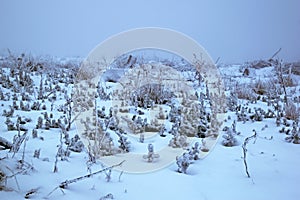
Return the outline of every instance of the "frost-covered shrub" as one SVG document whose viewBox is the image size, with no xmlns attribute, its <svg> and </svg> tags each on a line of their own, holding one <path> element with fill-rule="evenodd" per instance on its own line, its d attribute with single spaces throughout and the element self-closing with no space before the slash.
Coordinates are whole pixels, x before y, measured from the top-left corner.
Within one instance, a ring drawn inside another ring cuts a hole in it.
<svg viewBox="0 0 300 200">
<path fill-rule="evenodd" d="M 190 148 L 188 152 L 190 157 L 189 159 L 192 160 L 198 160 L 199 158 L 200 150 L 200 146 L 199 142 L 196 142 L 192 148 L 191 149 Z"/>
<path fill-rule="evenodd" d="M 3 112 L 2 116 L 7 117 L 12 117 L 14 113 L 15 109 L 14 108 L 10 106 L 10 110 L 9 111 L 5 110 L 3 110 Z"/>
<path fill-rule="evenodd" d="M 298 120 L 300 115 L 299 110 L 300 112 L 300 109 L 296 107 L 296 105 L 291 101 L 289 101 L 287 105 L 286 104 L 284 108 L 285 112 L 285 117 L 290 120 Z"/>
<path fill-rule="evenodd" d="M 67 159 L 70 155 L 71 152 L 67 149 L 64 149 L 61 145 L 58 149 L 57 153 L 57 157 L 59 157 L 61 161 L 63 161 L 67 160 Z"/>
<path fill-rule="evenodd" d="M 37 126 L 36 124 L 36 129 L 41 129 L 43 126 L 43 118 L 40 116 L 38 119 Z"/>
<path fill-rule="evenodd" d="M 185 173 L 186 175 L 187 171 L 187 170 L 190 164 L 190 157 L 189 153 L 185 152 L 185 153 L 182 154 L 184 155 L 178 156 L 176 158 L 176 163 L 178 167 L 178 170 L 176 170 L 180 173 Z"/>
<path fill-rule="evenodd" d="M 227 132 L 223 135 L 223 139 L 222 144 L 225 146 L 230 147 L 238 145 L 238 141 L 235 137 L 236 135 L 240 135 L 239 134 L 236 130 L 236 122 L 235 119 L 231 127 L 232 128 L 226 127 L 222 130 L 226 131 Z"/>
<path fill-rule="evenodd" d="M 164 112 L 162 107 L 159 107 L 159 113 L 157 117 L 158 119 L 162 119 L 163 120 L 167 118 L 166 114 Z"/>
<path fill-rule="evenodd" d="M 286 137 L 285 140 L 288 142 L 296 144 L 300 144 L 300 128 L 298 128 L 298 124 L 295 120 L 293 123 L 293 127 L 291 131 L 291 135 Z"/>
<path fill-rule="evenodd" d="M 237 107 L 236 113 L 237 117 L 237 121 L 242 121 L 244 123 L 249 120 L 246 110 L 246 108 L 240 105 Z M 240 113 L 239 111 L 240 109 Z"/>
<path fill-rule="evenodd" d="M 120 133 L 118 142 L 120 143 L 119 147 L 122 151 L 127 152 L 129 152 L 130 148 L 130 141 L 127 140 L 127 137 L 126 137 L 121 134 Z"/>
<path fill-rule="evenodd" d="M 154 149 L 153 144 L 149 144 L 148 147 L 148 154 L 144 155 L 143 156 L 144 159 L 147 159 L 148 162 L 153 162 L 153 160 L 159 158 L 159 154 L 154 153 Z"/>
<path fill-rule="evenodd" d="M 48 130 L 51 128 L 51 123 L 49 119 L 48 118 L 45 122 L 45 129 Z"/>
<path fill-rule="evenodd" d="M 186 135 L 176 134 L 176 136 L 175 134 L 171 140 L 170 139 L 169 146 L 170 146 L 174 148 L 183 148 L 188 146 L 187 137 Z"/>
<path fill-rule="evenodd" d="M 261 95 L 265 94 L 268 88 L 267 85 L 267 83 L 259 79 L 257 80 L 256 81 L 253 86 L 253 91 L 257 94 Z"/>
<path fill-rule="evenodd" d="M 250 116 L 250 119 L 253 121 L 263 121 L 264 116 L 265 114 L 264 110 L 263 110 L 260 108 L 255 108 L 255 112 L 254 114 Z"/>
<path fill-rule="evenodd" d="M 257 95 L 253 90 L 253 89 L 244 84 L 242 85 L 237 85 L 234 90 L 234 92 L 237 96 L 240 99 L 244 99 L 252 101 L 256 101 L 257 97 Z"/>
<path fill-rule="evenodd" d="M 37 138 L 38 137 L 38 133 L 36 129 L 33 129 L 32 132 L 32 138 Z"/>
<path fill-rule="evenodd" d="M 143 133 L 140 133 L 139 141 L 142 143 L 144 143 L 145 137 Z"/>
<path fill-rule="evenodd" d="M 7 117 L 5 123 L 7 126 L 7 130 L 10 131 L 17 130 L 17 129 L 14 124 L 9 117 Z"/>
<path fill-rule="evenodd" d="M 99 200 L 109 200 L 114 199 L 114 198 L 113 194 L 110 193 L 100 198 Z"/>
<path fill-rule="evenodd" d="M 82 152 L 84 148 L 84 144 L 83 144 L 81 140 L 80 142 L 80 137 L 76 134 L 71 140 L 70 145 L 69 143 L 68 149 L 75 152 Z"/>
<path fill-rule="evenodd" d="M 39 150 L 35 150 L 34 153 L 33 157 L 39 159 L 40 155 L 40 153 L 41 149 L 37 149 Z"/>
<path fill-rule="evenodd" d="M 238 99 L 236 95 L 235 95 L 231 90 L 230 95 L 231 96 L 227 97 L 227 106 L 230 111 L 236 111 L 236 108 L 238 104 Z"/>
</svg>

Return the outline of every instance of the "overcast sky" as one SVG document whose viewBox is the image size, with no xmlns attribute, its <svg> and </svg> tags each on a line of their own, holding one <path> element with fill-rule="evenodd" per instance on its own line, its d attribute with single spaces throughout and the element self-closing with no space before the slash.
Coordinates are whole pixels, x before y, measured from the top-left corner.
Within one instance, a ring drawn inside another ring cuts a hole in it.
<svg viewBox="0 0 300 200">
<path fill-rule="evenodd" d="M 98 44 L 110 36 L 129 29 L 144 27 L 160 27 L 174 29 L 191 37 L 204 47 L 215 61 L 219 56 L 222 62 L 241 62 L 268 58 L 281 47 L 283 51 L 278 55 L 285 60 L 290 61 L 300 60 L 300 0 L 200 0 L 188 1 L 180 0 L 176 1 L 158 0 L 112 0 L 100 1 L 51 0 L 47 1 L 31 0 L 24 1 L 8 0 L 0 0 L 0 52 L 5 52 L 7 48 L 14 52 L 26 51 L 38 55 L 69 56 L 79 56 L 84 57 Z"/>
</svg>

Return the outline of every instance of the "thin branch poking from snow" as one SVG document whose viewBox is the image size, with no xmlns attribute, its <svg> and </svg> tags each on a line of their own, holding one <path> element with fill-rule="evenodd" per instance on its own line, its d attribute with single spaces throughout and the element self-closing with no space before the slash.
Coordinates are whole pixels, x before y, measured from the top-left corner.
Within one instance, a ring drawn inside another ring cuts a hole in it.
<svg viewBox="0 0 300 200">
<path fill-rule="evenodd" d="M 119 176 L 119 182 L 121 182 L 121 176 L 123 175 L 123 171 L 122 170 Z"/>
<path fill-rule="evenodd" d="M 26 137 L 24 140 L 24 144 L 22 156 L 21 164 L 21 168 L 22 170 L 25 160 L 24 162 L 25 158 L 25 153 L 26 145 L 26 141 L 30 138 Z"/>
<path fill-rule="evenodd" d="M 124 159 L 123 161 L 118 164 L 113 165 L 109 167 L 103 169 L 89 174 L 87 175 L 81 176 L 70 180 L 66 180 L 60 183 L 59 186 L 58 186 L 51 191 L 47 196 L 48 197 L 56 190 L 59 188 L 62 189 L 66 189 L 69 185 L 78 181 L 84 180 L 85 179 L 90 178 L 95 175 L 106 171 L 122 165 L 125 161 Z"/>
<path fill-rule="evenodd" d="M 8 167 L 6 165 L 6 168 L 13 174 L 11 176 L 7 176 L 7 178 L 12 178 L 12 176 L 15 180 L 18 190 L 19 191 L 20 191 L 20 187 L 17 179 L 16 176 L 18 173 L 14 174 L 13 170 L 12 170 Z"/>
<path fill-rule="evenodd" d="M 255 134 L 249 137 L 245 138 L 244 142 L 242 146 L 243 150 L 243 158 L 245 167 L 246 173 L 248 177 L 249 179 L 250 177 L 250 173 L 249 175 L 248 167 L 246 159 L 247 152 L 247 148 L 246 146 L 251 139 L 256 139 L 257 135 L 257 133 L 254 129 L 253 131 L 254 133 Z"/>
<path fill-rule="evenodd" d="M 63 145 L 62 136 L 62 131 L 60 131 L 60 144 L 58 148 L 56 156 L 55 155 L 55 160 L 53 173 L 59 172 L 58 171 L 58 166 L 57 168 L 58 159 L 60 151 L 61 150 Z"/>
</svg>

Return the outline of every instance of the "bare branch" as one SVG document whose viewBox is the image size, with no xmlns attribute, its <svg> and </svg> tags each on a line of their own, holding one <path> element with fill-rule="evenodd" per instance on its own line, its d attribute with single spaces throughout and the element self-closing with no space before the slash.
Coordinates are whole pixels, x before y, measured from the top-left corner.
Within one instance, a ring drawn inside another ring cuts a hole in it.
<svg viewBox="0 0 300 200">
<path fill-rule="evenodd" d="M 90 178 L 95 175 L 106 171 L 122 165 L 125 161 L 124 159 L 123 161 L 118 164 L 113 165 L 109 167 L 105 168 L 95 172 L 82 176 L 69 180 L 66 180 L 62 182 L 47 195 L 47 197 L 51 195 L 53 192 L 59 188 L 62 189 L 66 189 L 69 185 L 78 181 L 84 180 L 85 179 Z"/>
<path fill-rule="evenodd" d="M 279 48 L 272 56 L 270 59 L 273 59 L 282 49 L 283 48 Z"/>
<path fill-rule="evenodd" d="M 242 146 L 243 150 L 243 158 L 245 167 L 246 173 L 248 177 L 249 179 L 250 177 L 250 173 L 249 175 L 248 167 L 246 159 L 247 152 L 247 148 L 246 146 L 251 139 L 255 139 L 257 136 L 257 134 L 255 130 L 253 130 L 254 133 L 255 134 L 249 137 L 245 138 L 244 142 Z"/>
</svg>

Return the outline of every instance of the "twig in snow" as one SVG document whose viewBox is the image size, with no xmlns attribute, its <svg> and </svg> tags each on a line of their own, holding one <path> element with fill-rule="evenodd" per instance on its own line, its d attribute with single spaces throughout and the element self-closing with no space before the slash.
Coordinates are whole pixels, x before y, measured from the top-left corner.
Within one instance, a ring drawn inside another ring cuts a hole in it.
<svg viewBox="0 0 300 200">
<path fill-rule="evenodd" d="M 243 150 L 243 158 L 245 167 L 246 173 L 248 177 L 249 179 L 250 177 L 250 173 L 249 175 L 248 167 L 246 159 L 247 148 L 246 146 L 251 139 L 257 139 L 256 138 L 257 134 L 255 130 L 253 130 L 254 133 L 255 134 L 249 137 L 245 138 L 244 142 L 242 146 Z M 253 141 L 255 142 L 257 140 Z"/>
<path fill-rule="evenodd" d="M 15 135 L 13 141 L 13 145 L 11 149 L 10 148 L 10 152 L 13 152 L 12 158 L 14 158 L 15 154 L 19 151 L 21 145 L 26 137 L 26 133 L 27 135 L 26 131 L 23 135 L 19 136 L 20 135 Z"/>
<path fill-rule="evenodd" d="M 12 178 L 12 176 L 15 180 L 18 190 L 20 191 L 20 189 L 16 176 L 18 173 L 14 174 L 13 170 L 12 170 L 8 167 L 6 165 L 6 168 L 13 174 L 9 176 L 6 177 L 8 178 Z"/>
<path fill-rule="evenodd" d="M 25 194 L 24 198 L 26 199 L 29 199 L 30 197 L 38 192 L 39 188 L 34 188 L 30 190 Z"/>
<path fill-rule="evenodd" d="M 58 166 L 57 168 L 58 158 L 61 153 L 63 147 L 61 146 L 63 146 L 62 135 L 62 130 L 60 133 L 60 145 L 59 145 L 57 153 L 55 157 L 55 160 L 53 173 L 59 172 L 58 171 Z"/>
<path fill-rule="evenodd" d="M 25 156 L 26 142 L 29 138 L 27 136 L 24 141 L 24 144 L 22 156 L 22 160 L 20 161 L 21 165 L 20 168 L 21 166 L 21 170 L 23 168 L 25 160 Z"/>
<path fill-rule="evenodd" d="M 85 179 L 90 178 L 95 175 L 106 171 L 122 165 L 125 161 L 124 159 L 123 161 L 118 164 L 113 165 L 109 167 L 103 169 L 86 175 L 75 178 L 70 180 L 66 180 L 62 182 L 47 195 L 47 197 L 51 195 L 53 192 L 59 188 L 62 189 L 66 189 L 69 185 L 78 181 L 84 180 Z"/>
<path fill-rule="evenodd" d="M 123 171 L 122 170 L 119 176 L 119 182 L 121 182 L 121 176 L 123 175 Z"/>
</svg>

